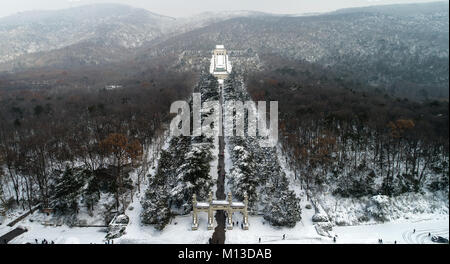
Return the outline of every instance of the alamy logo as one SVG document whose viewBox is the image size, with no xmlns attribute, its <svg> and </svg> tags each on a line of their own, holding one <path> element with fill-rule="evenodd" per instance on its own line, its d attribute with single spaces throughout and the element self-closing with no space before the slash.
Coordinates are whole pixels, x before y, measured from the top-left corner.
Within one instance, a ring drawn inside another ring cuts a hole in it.
<svg viewBox="0 0 450 264">
<path fill-rule="evenodd" d="M 256 103 L 252 101 L 240 102 L 242 101 L 225 101 L 223 111 L 219 101 L 207 101 L 202 104 L 200 93 L 194 93 L 192 100 L 192 109 L 188 102 L 184 101 L 177 101 L 173 103 L 170 108 L 170 113 L 177 114 L 170 123 L 170 132 L 171 136 L 205 136 L 209 137 L 222 136 L 222 134 L 227 137 L 237 136 L 244 137 L 252 137 L 257 139 L 261 147 L 275 147 L 278 141 L 278 101 L 270 101 L 270 122 L 267 121 L 267 105 L 265 101 L 260 101 Z M 191 114 L 192 116 L 192 131 L 191 128 Z"/>
</svg>

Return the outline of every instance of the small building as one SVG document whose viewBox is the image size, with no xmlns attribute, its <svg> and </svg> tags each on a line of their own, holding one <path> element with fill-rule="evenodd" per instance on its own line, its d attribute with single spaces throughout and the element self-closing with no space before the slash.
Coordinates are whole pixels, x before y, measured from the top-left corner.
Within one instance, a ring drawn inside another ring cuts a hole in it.
<svg viewBox="0 0 450 264">
<path fill-rule="evenodd" d="M 120 85 L 106 85 L 105 88 L 105 90 L 113 90 L 120 89 L 123 87 Z"/>
<path fill-rule="evenodd" d="M 47 215 L 48 216 L 54 213 L 54 208 L 43 208 L 42 207 L 41 212 Z"/>
</svg>

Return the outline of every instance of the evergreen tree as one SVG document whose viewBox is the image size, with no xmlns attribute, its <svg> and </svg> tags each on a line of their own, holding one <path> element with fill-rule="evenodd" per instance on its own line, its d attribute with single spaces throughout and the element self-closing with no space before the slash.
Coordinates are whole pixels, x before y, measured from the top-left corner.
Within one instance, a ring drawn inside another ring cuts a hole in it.
<svg viewBox="0 0 450 264">
<path fill-rule="evenodd" d="M 185 213 L 190 211 L 191 209 L 190 201 L 193 194 L 196 194 L 199 199 L 206 199 L 213 183 L 210 173 L 210 167 L 209 163 L 214 159 L 210 150 L 213 144 L 207 143 L 198 144 L 192 145 L 192 149 L 186 153 L 184 162 L 179 171 L 177 178 L 177 183 L 173 189 L 172 192 L 176 200 L 176 205 L 182 206 Z"/>
<path fill-rule="evenodd" d="M 449 165 L 447 160 L 441 160 L 443 161 L 438 161 L 433 164 L 432 169 L 433 172 L 437 174 L 437 176 L 435 180 L 430 183 L 428 187 L 433 191 L 440 191 L 440 190 L 444 191 L 449 192 Z"/>
<path fill-rule="evenodd" d="M 289 190 L 288 183 L 285 177 L 282 173 L 278 179 L 273 179 L 266 189 L 266 193 L 269 197 L 268 202 L 264 209 L 264 219 L 265 219 L 275 226 L 281 226 L 294 227 L 297 222 L 301 220 L 301 214 L 300 199 L 298 199 L 293 191 Z"/>
<path fill-rule="evenodd" d="M 80 196 L 83 191 L 83 187 L 85 186 L 86 180 L 89 176 L 91 172 L 84 170 L 69 168 L 67 168 L 62 174 L 61 176 L 56 178 L 52 193 L 53 193 L 52 199 L 51 206 L 55 209 L 60 213 L 64 214 L 71 213 L 76 213 L 79 206 L 78 201 L 80 200 Z"/>
<path fill-rule="evenodd" d="M 244 196 L 244 193 L 247 193 L 249 201 L 249 206 L 254 209 L 258 200 L 258 195 L 257 188 L 260 183 L 258 178 L 258 172 L 256 168 L 252 154 L 241 146 L 236 146 L 233 150 L 233 157 L 234 155 L 233 163 L 233 167 L 231 171 L 230 179 L 230 183 L 234 194 L 237 198 L 242 200 Z"/>
<path fill-rule="evenodd" d="M 171 216 L 169 205 L 169 194 L 166 187 L 167 186 L 155 184 L 149 187 L 142 202 L 143 210 L 141 215 L 141 219 L 144 224 L 154 225 L 157 230 L 162 230 L 169 223 Z"/>
<path fill-rule="evenodd" d="M 195 173 L 200 172 L 200 179 L 206 177 L 202 173 L 207 170 L 209 176 L 209 161 L 203 152 L 196 152 L 187 160 L 189 150 L 192 148 L 191 137 L 175 137 L 171 139 L 168 150 L 162 150 L 158 165 L 157 173 L 153 177 L 149 174 L 149 186 L 142 201 L 143 211 L 141 217 L 143 223 L 154 225 L 158 229 L 162 230 L 169 221 L 172 215 L 171 209 L 182 208 L 185 213 L 188 207 L 187 204 L 194 191 L 198 191 L 194 187 L 201 184 L 196 182 Z"/>
<path fill-rule="evenodd" d="M 5 186 L 7 185 L 4 185 L 3 180 L 4 175 L 3 173 L 3 169 L 0 169 L 0 185 L 1 183 L 0 190 L 0 209 L 5 210 L 6 210 L 6 202 L 4 194 L 3 186 Z M 1 214 L 0 216 L 1 218 Z"/>
<path fill-rule="evenodd" d="M 101 187 L 97 180 L 96 181 L 96 177 L 91 177 L 91 178 L 88 183 L 87 187 L 82 194 L 84 202 L 87 207 L 91 212 L 94 210 L 94 206 L 97 204 L 100 199 L 101 193 Z"/>
<path fill-rule="evenodd" d="M 162 230 L 169 221 L 171 216 L 170 211 L 170 205 L 168 187 L 169 189 L 169 180 L 173 171 L 173 162 L 172 162 L 174 153 L 170 151 L 170 146 L 168 150 L 162 150 L 157 172 L 155 176 L 148 175 L 149 181 L 149 186 L 145 193 L 144 197 L 141 201 L 143 209 L 141 215 L 141 219 L 144 224 L 154 225 L 158 230 Z"/>
<path fill-rule="evenodd" d="M 216 78 L 212 75 L 211 74 L 207 74 L 207 75 L 200 76 L 202 80 L 199 85 L 199 90 L 201 94 L 201 98 L 202 102 L 209 101 L 218 101 L 219 99 L 218 82 Z"/>
</svg>

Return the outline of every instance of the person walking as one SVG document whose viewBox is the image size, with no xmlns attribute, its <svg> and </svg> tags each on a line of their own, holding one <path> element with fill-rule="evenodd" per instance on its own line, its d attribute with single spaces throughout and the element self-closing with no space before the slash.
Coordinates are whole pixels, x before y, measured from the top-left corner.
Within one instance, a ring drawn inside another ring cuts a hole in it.
<svg viewBox="0 0 450 264">
<path fill-rule="evenodd" d="M 261 238 L 259 238 L 259 243 L 261 243 Z"/>
</svg>

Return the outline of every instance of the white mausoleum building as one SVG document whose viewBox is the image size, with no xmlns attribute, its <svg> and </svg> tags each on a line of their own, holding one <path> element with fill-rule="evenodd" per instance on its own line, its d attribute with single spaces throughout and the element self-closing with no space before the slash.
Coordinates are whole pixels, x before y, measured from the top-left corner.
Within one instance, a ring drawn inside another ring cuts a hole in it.
<svg viewBox="0 0 450 264">
<path fill-rule="evenodd" d="M 232 66 L 230 61 L 229 60 L 226 49 L 225 49 L 224 45 L 216 45 L 216 47 L 213 53 L 211 60 L 210 69 L 210 73 L 214 75 L 216 77 L 220 79 L 224 79 L 230 74 L 232 70 Z"/>
</svg>

